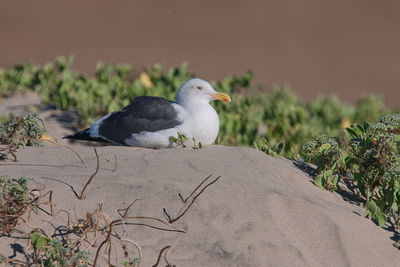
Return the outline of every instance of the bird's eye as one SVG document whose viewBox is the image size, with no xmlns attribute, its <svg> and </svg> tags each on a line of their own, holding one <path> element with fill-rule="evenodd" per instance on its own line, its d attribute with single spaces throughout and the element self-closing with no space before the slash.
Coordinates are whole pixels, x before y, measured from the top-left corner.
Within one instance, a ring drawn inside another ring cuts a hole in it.
<svg viewBox="0 0 400 267">
<path fill-rule="evenodd" d="M 202 86 L 196 86 L 197 89 L 200 90 L 202 89 Z"/>
</svg>

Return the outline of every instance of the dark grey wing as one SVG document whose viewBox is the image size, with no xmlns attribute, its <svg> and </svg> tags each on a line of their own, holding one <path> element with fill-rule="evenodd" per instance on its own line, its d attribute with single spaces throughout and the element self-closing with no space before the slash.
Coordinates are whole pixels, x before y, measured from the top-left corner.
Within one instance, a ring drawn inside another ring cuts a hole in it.
<svg viewBox="0 0 400 267">
<path fill-rule="evenodd" d="M 134 133 L 138 133 L 143 131 L 154 132 L 166 129 L 172 128 L 182 123 L 182 122 L 178 120 L 178 115 L 172 104 L 174 103 L 165 99 L 157 97 L 141 96 L 133 99 L 130 105 L 127 106 L 120 111 L 112 113 L 99 124 L 98 131 L 99 136 L 116 143 L 124 144 L 124 140 L 129 137 Z"/>
</svg>

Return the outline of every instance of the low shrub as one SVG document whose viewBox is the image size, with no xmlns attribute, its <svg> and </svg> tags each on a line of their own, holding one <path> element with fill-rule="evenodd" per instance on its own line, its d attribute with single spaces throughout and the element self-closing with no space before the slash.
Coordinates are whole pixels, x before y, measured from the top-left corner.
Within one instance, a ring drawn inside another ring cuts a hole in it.
<svg viewBox="0 0 400 267">
<path fill-rule="evenodd" d="M 32 201 L 32 198 L 28 189 L 28 182 L 29 178 L 25 177 L 22 177 L 18 179 L 12 179 L 5 175 L 0 177 L 0 230 L 2 233 L 9 234 L 14 228 L 19 221 L 21 216 L 23 215 Z"/>
<path fill-rule="evenodd" d="M 389 222 L 395 227 L 399 226 L 400 216 L 400 114 L 392 114 L 382 117 L 377 123 L 369 124 L 367 121 L 363 124 L 355 124 L 350 127 L 346 128 L 346 135 L 342 135 L 338 137 L 329 137 L 325 135 L 321 135 L 313 141 L 309 142 L 302 146 L 302 152 L 311 162 L 316 164 L 317 168 L 317 175 L 315 180 L 315 184 L 323 188 L 334 191 L 338 189 L 338 183 L 341 177 L 346 177 L 351 179 L 355 182 L 357 192 L 362 198 L 367 210 L 367 216 L 371 218 L 377 223 L 382 226 L 387 222 L 387 218 L 390 218 Z"/>
<path fill-rule="evenodd" d="M 29 146 L 33 146 L 41 144 L 40 138 L 44 132 L 44 130 L 40 121 L 37 113 L 30 113 L 20 117 L 16 117 L 12 115 L 8 118 L 0 118 L 0 144 L 8 145 L 12 145 L 18 148 Z"/>
<path fill-rule="evenodd" d="M 256 86 L 252 84 L 253 73 L 250 71 L 240 76 L 227 76 L 219 81 L 211 82 L 215 89 L 230 94 L 232 99 L 232 103 L 212 103 L 216 108 L 220 118 L 220 127 L 219 144 L 239 146 L 253 146 L 254 142 L 261 138 L 265 139 L 271 147 L 281 143 L 285 144 L 281 154 L 287 157 L 294 158 L 299 152 L 301 145 L 324 133 L 330 136 L 338 135 L 342 128 L 346 127 L 353 123 L 359 123 L 366 120 L 374 121 L 389 112 L 384 107 L 382 98 L 368 97 L 359 101 L 356 106 L 346 106 L 334 97 L 324 97 L 313 103 L 306 103 L 298 98 L 288 87 L 275 87 L 267 93 L 261 86 Z M 166 71 L 158 64 L 151 68 L 147 69 L 136 78 L 131 78 L 131 67 L 127 65 L 108 64 L 98 63 L 93 77 L 72 70 L 73 58 L 60 57 L 53 62 L 40 67 L 27 63 L 8 69 L 0 69 L 0 95 L 7 96 L 17 91 L 34 90 L 40 94 L 45 103 L 54 105 L 60 109 L 76 109 L 79 114 L 79 120 L 75 126 L 84 128 L 88 126 L 101 116 L 113 111 L 118 110 L 129 104 L 134 97 L 142 95 L 160 96 L 173 101 L 180 85 L 185 81 L 194 77 L 194 73 L 188 72 L 186 63 Z"/>
<path fill-rule="evenodd" d="M 64 240 L 63 244 L 59 239 L 50 237 L 45 234 L 39 230 L 35 230 L 30 235 L 30 241 L 33 247 L 33 253 L 29 255 L 29 257 L 33 263 L 42 266 L 88 266 L 88 252 L 79 250 L 76 246 L 74 242 L 69 239 Z"/>
</svg>

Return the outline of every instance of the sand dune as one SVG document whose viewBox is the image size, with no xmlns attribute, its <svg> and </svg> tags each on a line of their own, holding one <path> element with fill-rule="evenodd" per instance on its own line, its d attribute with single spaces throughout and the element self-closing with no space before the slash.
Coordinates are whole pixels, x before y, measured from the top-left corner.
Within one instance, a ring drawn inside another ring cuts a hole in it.
<svg viewBox="0 0 400 267">
<path fill-rule="evenodd" d="M 163 207 L 173 217 L 182 205 L 178 192 L 185 197 L 206 177 L 211 174 L 213 178 L 221 176 L 219 180 L 203 192 L 184 216 L 173 225 L 187 230 L 187 233 L 170 232 L 139 225 L 129 225 L 125 227 L 128 237 L 136 241 L 143 249 L 143 267 L 154 264 L 160 249 L 168 245 L 172 247 L 167 259 L 178 266 L 395 266 L 400 259 L 400 253 L 393 245 L 390 232 L 378 227 L 363 216 L 364 210 L 346 202 L 337 194 L 320 190 L 311 183 L 309 177 L 286 159 L 270 157 L 254 149 L 233 147 L 211 146 L 199 150 L 187 149 L 168 149 L 158 150 L 112 146 L 99 148 L 100 168 L 97 175 L 89 186 L 85 200 L 78 200 L 68 185 L 72 185 L 78 192 L 94 170 L 96 160 L 92 147 L 74 146 L 89 166 L 85 169 L 78 159 L 67 149 L 53 145 L 37 148 L 30 147 L 18 152 L 18 163 L 6 163 L 1 168 L 3 173 L 14 177 L 27 176 L 34 178 L 34 183 L 53 191 L 53 201 L 56 205 L 56 210 L 66 210 L 79 217 L 96 208 L 99 203 L 104 203 L 104 210 L 111 218 L 119 218 L 117 210 L 126 207 L 136 199 L 141 199 L 131 208 L 130 216 L 151 216 L 163 219 Z M 33 223 L 51 231 L 52 227 L 44 221 L 49 220 L 66 225 L 65 214 L 59 213 L 53 218 L 44 215 L 32 219 Z M 12 239 L 2 237 L 0 250 L 11 255 L 12 251 L 8 244 Z M 117 159 L 117 170 L 113 171 L 115 167 L 114 154 Z M 90 256 L 94 257 L 95 247 Z"/>
<path fill-rule="evenodd" d="M 241 147 L 207 146 L 201 149 L 181 148 L 160 150 L 114 146 L 98 147 L 99 161 L 99 171 L 87 188 L 85 200 L 78 200 L 72 189 L 79 193 L 86 182 L 96 169 L 96 158 L 93 148 L 78 142 L 70 145 L 82 156 L 89 168 L 84 167 L 78 158 L 69 149 L 50 144 L 40 147 L 28 147 L 17 152 L 18 162 L 0 161 L 0 175 L 6 174 L 12 177 L 28 176 L 33 178 L 31 184 L 42 189 L 43 193 L 52 190 L 55 215 L 51 217 L 42 212 L 31 216 L 30 223 L 45 230 L 51 234 L 60 234 L 60 225 L 65 228 L 78 218 L 85 218 L 87 212 L 92 212 L 103 202 L 104 211 L 112 219 L 119 219 L 118 210 L 124 208 L 137 199 L 129 211 L 128 216 L 151 216 L 165 221 L 164 207 L 171 218 L 176 217 L 183 206 L 179 193 L 185 198 L 207 177 L 211 175 L 201 188 L 220 175 L 220 179 L 205 189 L 185 214 L 170 227 L 150 219 L 132 220 L 124 227 L 126 238 L 135 241 L 142 249 L 142 266 L 153 266 L 161 249 L 166 246 L 171 246 L 167 259 L 172 264 L 179 266 L 396 266 L 400 259 L 400 252 L 393 245 L 393 233 L 377 226 L 364 217 L 365 210 L 344 200 L 340 194 L 327 192 L 314 186 L 311 178 L 291 161 L 283 158 L 272 158 L 255 149 Z M 58 138 L 72 131 L 64 127 L 70 124 L 70 115 L 49 109 L 39 111 L 49 128 Z M 21 222 L 13 234 L 14 238 L 0 237 L 0 253 L 7 256 L 13 255 L 11 244 L 16 243 L 27 249 L 26 239 L 18 239 L 32 230 Z M 5 114 L 10 111 L 18 113 L 27 109 L 18 101 L 7 101 L 7 107 L 3 104 L 0 114 Z M 114 239 L 112 265 L 124 261 L 120 244 Z M 105 236 L 101 236 L 95 246 L 90 248 L 90 259 L 94 259 L 96 251 Z M 106 266 L 106 253 L 102 249 L 99 266 Z M 176 232 L 173 227 L 184 229 L 186 233 Z M 117 231 L 123 236 L 122 226 L 116 226 Z M 17 258 L 23 259 L 23 254 L 17 252 Z M 66 219 L 70 213 L 70 224 Z M 130 257 L 139 256 L 131 253 Z"/>
</svg>

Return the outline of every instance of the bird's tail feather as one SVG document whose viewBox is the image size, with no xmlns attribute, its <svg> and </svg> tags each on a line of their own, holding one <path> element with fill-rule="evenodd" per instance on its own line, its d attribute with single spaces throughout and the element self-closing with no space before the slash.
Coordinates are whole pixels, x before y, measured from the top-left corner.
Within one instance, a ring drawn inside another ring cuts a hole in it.
<svg viewBox="0 0 400 267">
<path fill-rule="evenodd" d="M 63 139 L 73 139 L 82 140 L 95 141 L 103 142 L 107 141 L 99 137 L 91 137 L 90 135 L 89 128 L 84 130 L 83 130 L 79 132 L 72 134 L 73 135 L 64 136 Z"/>
</svg>

